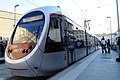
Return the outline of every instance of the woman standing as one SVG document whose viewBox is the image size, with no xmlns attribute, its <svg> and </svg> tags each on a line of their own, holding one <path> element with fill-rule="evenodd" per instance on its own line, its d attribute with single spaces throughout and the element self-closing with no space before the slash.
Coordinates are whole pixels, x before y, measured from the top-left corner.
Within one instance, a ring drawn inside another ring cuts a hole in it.
<svg viewBox="0 0 120 80">
<path fill-rule="evenodd" d="M 110 39 L 107 40 L 107 45 L 108 53 L 110 53 L 110 45 L 111 47 L 110 43 Z"/>
</svg>

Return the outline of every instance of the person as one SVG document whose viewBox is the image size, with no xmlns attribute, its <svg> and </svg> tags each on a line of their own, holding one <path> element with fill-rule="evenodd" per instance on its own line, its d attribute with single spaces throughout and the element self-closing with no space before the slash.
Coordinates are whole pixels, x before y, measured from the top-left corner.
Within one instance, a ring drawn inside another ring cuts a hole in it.
<svg viewBox="0 0 120 80">
<path fill-rule="evenodd" d="M 3 43 L 0 43 L 0 57 L 4 57 L 4 55 L 5 49 Z"/>
<path fill-rule="evenodd" d="M 116 61 L 120 62 L 120 39 L 120 35 L 119 34 L 117 38 L 117 42 L 116 42 L 118 47 L 118 51 L 119 57 L 115 59 L 117 60 Z"/>
<path fill-rule="evenodd" d="M 102 37 L 101 42 L 102 52 L 103 54 L 105 50 L 105 53 L 107 53 L 106 46 L 107 43 L 104 37 Z"/>
<path fill-rule="evenodd" d="M 110 45 L 111 47 L 110 43 L 110 39 L 107 40 L 107 45 L 108 53 L 110 53 Z"/>
</svg>

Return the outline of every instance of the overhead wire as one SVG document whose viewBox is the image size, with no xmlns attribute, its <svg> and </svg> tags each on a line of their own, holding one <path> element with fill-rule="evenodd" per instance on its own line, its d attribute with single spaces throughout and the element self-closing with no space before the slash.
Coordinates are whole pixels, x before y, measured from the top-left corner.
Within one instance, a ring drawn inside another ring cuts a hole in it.
<svg viewBox="0 0 120 80">
<path fill-rule="evenodd" d="M 79 10 L 82 11 L 81 9 L 78 5 L 74 0 L 72 0 L 72 1 Z"/>
<path fill-rule="evenodd" d="M 30 4 L 35 6 L 37 7 L 39 6 L 27 0 L 24 0 Z"/>
<path fill-rule="evenodd" d="M 79 6 L 74 0 L 72 0 L 73 4 L 77 7 L 79 11 L 83 12 L 83 11 Z M 81 27 L 84 28 L 84 27 L 85 26 Z"/>
<path fill-rule="evenodd" d="M 27 0 L 24 0 L 30 4 L 35 6 L 38 7 L 37 5 Z M 72 0 L 74 3 L 75 4 L 76 4 L 76 5 L 79 9 L 80 10 L 79 6 L 77 4 Z M 61 10 L 63 12 L 70 17 L 65 11 Z M 72 20 L 69 18 L 72 22 L 74 20 Z M 78 25 L 81 27 L 80 25 L 76 23 Z M 82 10 L 81 9 L 81 11 L 82 11 Z"/>
</svg>

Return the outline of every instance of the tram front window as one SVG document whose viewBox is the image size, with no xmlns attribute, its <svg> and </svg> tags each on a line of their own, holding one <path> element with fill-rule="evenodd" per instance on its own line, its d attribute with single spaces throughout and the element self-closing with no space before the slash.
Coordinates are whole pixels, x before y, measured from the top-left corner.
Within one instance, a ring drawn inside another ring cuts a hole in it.
<svg viewBox="0 0 120 80">
<path fill-rule="evenodd" d="M 27 43 L 33 43 L 31 42 L 37 43 L 38 39 L 39 39 L 44 26 L 45 18 L 43 13 L 39 11 L 37 11 L 29 13 L 24 16 L 23 17 L 18 23 L 17 27 L 14 32 L 13 35 L 13 37 L 12 44 Z"/>
</svg>

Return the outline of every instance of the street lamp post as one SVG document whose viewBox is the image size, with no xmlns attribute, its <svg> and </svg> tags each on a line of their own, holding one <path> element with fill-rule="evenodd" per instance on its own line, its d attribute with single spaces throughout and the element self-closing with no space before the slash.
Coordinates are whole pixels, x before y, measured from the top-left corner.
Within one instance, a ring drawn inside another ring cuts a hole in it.
<svg viewBox="0 0 120 80">
<path fill-rule="evenodd" d="M 16 25 L 16 8 L 20 5 L 16 4 L 14 7 L 14 28 Z"/>
<path fill-rule="evenodd" d="M 92 20 L 85 20 L 84 23 L 85 36 L 86 46 L 86 52 L 88 56 L 88 46 L 87 33 L 86 31 L 87 27 L 87 23 L 90 23 L 88 22 Z M 88 25 L 89 27 L 89 24 Z"/>
<path fill-rule="evenodd" d="M 120 28 L 119 19 L 119 15 L 118 4 L 118 0 L 116 0 L 116 4 L 117 12 L 117 16 L 118 28 L 118 32 L 120 32 Z"/>
<path fill-rule="evenodd" d="M 116 0 L 116 5 L 117 11 L 117 15 L 118 27 L 118 34 L 120 37 L 119 32 L 120 34 L 120 30 L 119 17 L 119 13 L 118 4 L 118 0 Z M 120 46 L 119 45 L 119 50 L 118 51 L 119 57 L 115 59 L 117 60 L 116 61 L 120 62 Z"/>
<path fill-rule="evenodd" d="M 111 46 L 112 44 L 112 32 L 111 21 L 111 17 L 105 17 L 110 19 L 110 30 L 111 42 Z"/>
</svg>

